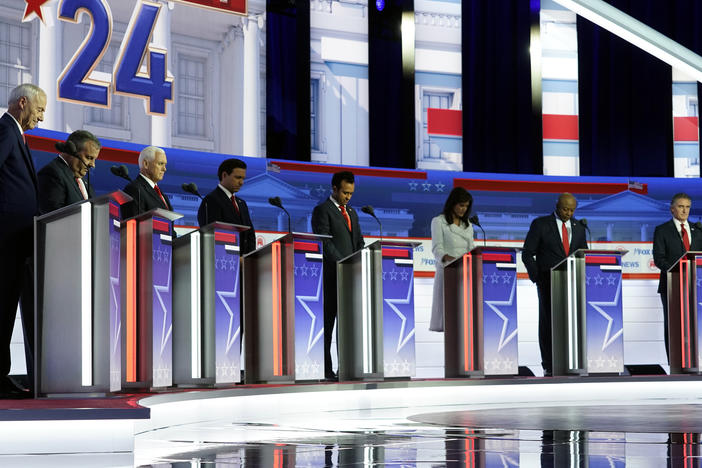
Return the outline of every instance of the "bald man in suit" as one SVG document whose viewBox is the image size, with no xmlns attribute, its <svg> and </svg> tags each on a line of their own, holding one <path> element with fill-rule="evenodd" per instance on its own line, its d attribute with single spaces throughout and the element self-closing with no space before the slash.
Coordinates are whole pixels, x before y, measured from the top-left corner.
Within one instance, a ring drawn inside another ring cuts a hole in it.
<svg viewBox="0 0 702 468">
<path fill-rule="evenodd" d="M 0 397 L 24 397 L 32 395 L 18 386 L 9 377 L 11 366 L 10 343 L 20 297 L 24 333 L 27 368 L 31 384 L 33 368 L 33 332 L 34 328 L 33 285 L 31 266 L 33 251 L 33 217 L 39 214 L 37 177 L 29 148 L 25 141 L 24 132 L 34 128 L 43 118 L 47 102 L 46 95 L 42 89 L 32 84 L 23 84 L 13 89 L 8 100 L 8 110 L 0 119 L 0 202 L 0 256 L 2 263 L 0 270 Z"/>
<path fill-rule="evenodd" d="M 552 375 L 551 281 L 550 272 L 552 268 L 572 253 L 579 249 L 587 249 L 585 229 L 581 223 L 577 222 L 573 216 L 578 203 L 571 193 L 564 193 L 559 196 L 555 210 L 552 214 L 537 218 L 532 222 L 524 243 L 522 254 L 522 260 L 528 272 L 530 280 L 536 284 L 539 298 L 539 342 L 543 367 L 545 376 Z"/>
<path fill-rule="evenodd" d="M 324 342 L 325 378 L 332 381 L 337 380 L 337 375 L 332 368 L 331 352 L 332 332 L 337 315 L 337 280 L 336 273 L 338 261 L 363 248 L 364 244 L 357 213 L 348 204 L 355 190 L 355 179 L 353 173 L 346 171 L 334 173 L 332 180 L 332 193 L 329 198 L 316 206 L 313 211 L 312 220 L 313 233 L 331 235 L 331 239 L 325 239 L 323 243 L 324 255 Z"/>
</svg>

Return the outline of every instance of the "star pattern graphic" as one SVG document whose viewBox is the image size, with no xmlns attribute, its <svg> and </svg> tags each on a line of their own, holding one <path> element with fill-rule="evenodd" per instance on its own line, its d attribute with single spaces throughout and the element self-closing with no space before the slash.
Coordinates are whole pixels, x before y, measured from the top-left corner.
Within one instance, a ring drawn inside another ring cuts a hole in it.
<svg viewBox="0 0 702 468">
<path fill-rule="evenodd" d="M 120 292 L 120 279 L 110 276 L 110 286 L 112 309 L 114 316 L 112 321 L 114 325 L 111 331 L 111 355 L 118 355 L 119 347 L 121 343 L 120 337 L 121 333 Z M 121 359 L 120 355 L 119 359 Z"/>
<path fill-rule="evenodd" d="M 419 184 L 415 181 L 411 181 L 407 184 L 409 184 L 409 190 L 412 191 L 417 191 L 418 185 Z"/>
<path fill-rule="evenodd" d="M 503 321 L 499 340 L 497 350 L 499 352 L 513 339 L 517 336 L 518 330 L 515 322 L 514 326 L 514 330 L 507 334 L 509 326 L 510 319 L 500 310 L 499 306 L 505 306 L 509 307 L 513 306 L 516 292 L 516 281 L 513 281 L 508 300 L 485 300 L 485 304 Z"/>
<path fill-rule="evenodd" d="M 169 257 L 168 264 L 166 268 L 168 273 L 165 285 L 153 284 L 153 291 L 162 316 L 161 321 L 160 333 L 159 356 L 163 357 L 164 352 L 166 349 L 172 333 L 171 306 L 170 287 L 172 270 Z M 153 311 L 155 321 L 157 311 Z M 169 380 L 167 385 L 171 385 Z M 170 374 L 170 369 L 167 370 Z M 160 246 L 158 250 L 160 251 Z"/>
<path fill-rule="evenodd" d="M 296 299 L 308 315 L 310 319 L 310 324 L 308 332 L 307 347 L 307 354 L 311 351 L 315 344 L 320 340 L 324 333 L 323 320 L 317 325 L 317 317 L 310 307 L 308 301 L 311 303 L 319 303 L 321 295 L 323 282 L 320 274 L 318 281 L 315 296 L 310 296 L 296 295 Z"/>
<path fill-rule="evenodd" d="M 413 281 L 409 281 L 408 284 L 409 284 L 407 294 L 405 298 L 388 299 L 384 299 L 384 301 L 393 311 L 397 315 L 401 321 L 401 325 L 396 348 L 396 353 L 399 353 L 400 351 L 415 334 L 415 330 L 414 328 L 405 334 L 407 318 L 396 305 L 409 305 L 412 299 L 413 287 Z"/>
<path fill-rule="evenodd" d="M 27 19 L 33 12 L 44 24 L 45 22 L 42 13 L 42 6 L 50 0 L 25 0 L 26 4 L 24 14 L 22 21 L 27 21 Z"/>
<path fill-rule="evenodd" d="M 227 329 L 227 335 L 225 345 L 225 354 L 228 354 L 233 345 L 236 341 L 240 334 L 240 324 L 234 331 L 234 319 L 239 317 L 239 311 L 235 314 L 227 299 L 231 300 L 235 299 L 238 305 L 238 297 L 237 293 L 239 286 L 239 263 L 236 262 L 234 277 L 234 285 L 232 291 L 215 291 L 216 295 L 223 305 L 229 317 L 229 321 Z"/>
<path fill-rule="evenodd" d="M 436 189 L 436 192 L 444 192 L 444 188 L 447 186 L 441 182 L 439 182 L 435 184 L 434 185 Z"/>
<path fill-rule="evenodd" d="M 621 293 L 621 278 L 617 285 L 616 293 L 611 301 L 588 301 L 588 304 L 594 308 L 607 322 L 607 327 L 603 341 L 601 350 L 603 351 L 617 339 L 623 332 L 623 327 L 613 333 L 612 327 L 614 320 L 611 315 L 607 314 L 603 308 L 604 307 L 618 307 Z"/>
</svg>

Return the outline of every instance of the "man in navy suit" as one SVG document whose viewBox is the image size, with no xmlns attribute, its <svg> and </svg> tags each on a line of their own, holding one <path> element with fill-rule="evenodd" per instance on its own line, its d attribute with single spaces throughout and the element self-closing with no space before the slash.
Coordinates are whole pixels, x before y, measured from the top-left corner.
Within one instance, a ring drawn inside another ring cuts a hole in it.
<svg viewBox="0 0 702 468">
<path fill-rule="evenodd" d="M 0 270 L 0 396 L 29 396 L 27 392 L 17 386 L 8 376 L 11 366 L 10 344 L 18 303 L 21 297 L 21 309 L 24 334 L 27 369 L 31 385 L 33 373 L 33 280 L 31 270 L 33 250 L 33 217 L 39 214 L 37 179 L 29 148 L 25 141 L 24 132 L 34 128 L 43 118 L 47 101 L 45 92 L 33 84 L 23 84 L 13 89 L 8 100 L 8 110 L 0 119 L 0 192 L 0 256 L 2 263 Z"/>
<path fill-rule="evenodd" d="M 240 254 L 243 255 L 256 249 L 256 238 L 248 207 L 245 201 L 236 195 L 244 184 L 247 165 L 241 160 L 232 158 L 222 162 L 218 169 L 219 185 L 202 200 L 198 212 L 198 222 L 201 227 L 216 221 L 251 227 L 248 231 L 243 231 L 240 236 Z"/>
<path fill-rule="evenodd" d="M 578 249 L 587 249 L 585 229 L 581 223 L 577 222 L 573 216 L 578 203 L 571 193 L 564 193 L 559 196 L 554 213 L 549 215 L 537 218 L 532 222 L 524 243 L 522 254 L 522 259 L 532 282 L 536 283 L 539 300 L 539 342 L 543 367 L 545 376 L 552 375 L 551 283 L 550 269 Z M 554 311 L 554 313 L 563 313 L 563 311 Z"/>
<path fill-rule="evenodd" d="M 337 283 L 336 270 L 338 261 L 363 248 L 364 244 L 357 213 L 348 204 L 354 192 L 355 179 L 353 173 L 346 171 L 334 173 L 331 181 L 332 193 L 329 198 L 316 206 L 313 211 L 312 220 L 313 233 L 331 235 L 331 239 L 324 239 L 324 339 L 325 377 L 329 380 L 336 380 L 337 376 L 332 369 L 331 352 L 332 332 L 337 315 Z"/>
<path fill-rule="evenodd" d="M 66 142 L 58 142 L 54 145 L 61 154 L 38 171 L 39 197 L 39 204 L 42 213 L 46 213 L 95 196 L 93 187 L 85 183 L 84 178 L 90 168 L 94 168 L 101 148 L 100 142 L 91 132 L 79 130 L 70 134 Z"/>
<path fill-rule="evenodd" d="M 654 264 L 660 269 L 660 276 L 658 289 L 663 307 L 664 338 L 666 352 L 669 357 L 668 315 L 667 286 L 667 270 L 674 265 L 683 254 L 688 251 L 702 251 L 702 231 L 688 222 L 691 206 L 691 197 L 684 193 L 677 193 L 672 198 L 670 208 L 672 219 L 656 227 L 654 232 L 653 253 Z"/>
<path fill-rule="evenodd" d="M 153 209 L 160 208 L 172 211 L 172 206 L 166 194 L 162 192 L 158 184 L 163 178 L 166 171 L 167 162 L 167 158 L 164 150 L 154 146 L 148 146 L 141 151 L 138 160 L 140 171 L 139 175 L 131 182 L 125 186 L 124 191 L 132 197 L 133 201 L 124 205 L 122 209 L 122 217 L 125 219 L 144 213 Z"/>
</svg>

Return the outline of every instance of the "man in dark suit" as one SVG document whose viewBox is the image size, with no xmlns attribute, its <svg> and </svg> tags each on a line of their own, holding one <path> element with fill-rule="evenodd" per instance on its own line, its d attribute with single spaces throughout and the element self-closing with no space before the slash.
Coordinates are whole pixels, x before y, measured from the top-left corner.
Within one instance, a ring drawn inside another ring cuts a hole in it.
<svg viewBox="0 0 702 468">
<path fill-rule="evenodd" d="M 246 202 L 236 195 L 244 184 L 247 165 L 241 160 L 232 158 L 222 162 L 218 169 L 219 185 L 207 195 L 201 203 L 198 212 L 198 222 L 201 227 L 216 221 L 246 226 L 251 228 L 241 233 L 240 240 L 240 254 L 243 255 L 256 249 L 256 235 Z"/>
<path fill-rule="evenodd" d="M 29 149 L 25 141 L 24 132 L 34 128 L 43 118 L 47 100 L 45 92 L 35 85 L 23 84 L 13 89 L 8 100 L 8 110 L 0 119 L 0 202 L 0 256 L 2 263 L 0 270 L 0 396 L 8 397 L 31 396 L 8 377 L 11 367 L 10 343 L 20 296 L 27 368 L 31 386 L 33 378 L 33 280 L 31 270 L 33 250 L 33 217 L 39 213 L 36 173 Z"/>
<path fill-rule="evenodd" d="M 653 251 L 654 264 L 660 269 L 660 276 L 658 289 L 663 307 L 664 338 L 666 353 L 669 357 L 668 312 L 667 289 L 667 272 L 685 252 L 702 250 L 702 231 L 688 222 L 691 206 L 691 197 L 684 193 L 677 193 L 672 198 L 670 208 L 672 219 L 656 227 L 654 232 Z"/>
<path fill-rule="evenodd" d="M 551 268 L 567 257 L 571 253 L 579 249 L 587 249 L 585 229 L 581 223 L 577 222 L 573 216 L 578 203 L 571 193 L 564 193 L 559 196 L 556 206 L 555 212 L 549 215 L 537 218 L 532 222 L 524 243 L 522 254 L 522 259 L 532 282 L 536 283 L 539 300 L 539 342 L 543 367 L 545 376 L 552 375 L 551 281 L 550 274 Z"/>
<path fill-rule="evenodd" d="M 313 211 L 312 220 L 313 233 L 331 235 L 331 239 L 324 239 L 324 343 L 325 377 L 329 380 L 336 380 L 337 376 L 332 369 L 331 352 L 332 332 L 337 314 L 337 280 L 336 273 L 338 261 L 363 248 L 364 242 L 360 227 L 357 213 L 348 204 L 354 192 L 354 174 L 348 171 L 334 173 L 331 181 L 332 193 L 329 198 L 316 206 Z"/>
<path fill-rule="evenodd" d="M 101 148 L 100 142 L 91 132 L 79 130 L 70 134 L 66 142 L 56 142 L 55 147 L 61 153 L 57 157 L 46 165 L 38 172 L 39 196 L 39 204 L 42 213 L 46 213 L 95 196 L 93 187 L 85 183 L 84 178 L 90 168 L 94 168 Z"/>
<path fill-rule="evenodd" d="M 153 146 L 148 146 L 141 151 L 138 160 L 140 171 L 139 175 L 131 182 L 125 186 L 124 191 L 132 197 L 133 201 L 125 204 L 122 209 L 122 215 L 123 219 L 133 217 L 156 208 L 160 208 L 172 211 L 172 206 L 166 194 L 159 188 L 158 184 L 163 178 L 166 171 L 167 159 L 164 149 Z"/>
</svg>

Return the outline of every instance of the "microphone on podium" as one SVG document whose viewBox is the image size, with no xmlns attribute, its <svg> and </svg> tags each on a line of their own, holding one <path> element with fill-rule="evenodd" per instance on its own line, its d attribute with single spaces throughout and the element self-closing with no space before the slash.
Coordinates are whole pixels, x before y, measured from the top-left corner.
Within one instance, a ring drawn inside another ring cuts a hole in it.
<svg viewBox="0 0 702 468">
<path fill-rule="evenodd" d="M 477 226 L 482 230 L 483 236 L 484 246 L 486 246 L 486 237 L 485 232 L 480 223 L 479 218 L 477 214 L 473 215 L 474 216 L 469 217 L 469 222 Z"/>
<path fill-rule="evenodd" d="M 361 211 L 373 217 L 378 222 L 379 226 L 379 236 L 382 241 L 383 234 L 382 231 L 382 224 L 378 217 L 375 215 L 373 206 L 368 205 L 361 207 Z"/>
<path fill-rule="evenodd" d="M 591 241 L 591 232 L 589 228 L 588 223 L 586 218 L 583 218 L 576 221 L 577 222 L 578 222 L 585 227 L 586 231 L 587 229 L 588 236 L 590 239 L 590 243 Z M 586 240 L 586 244 L 588 245 L 588 250 L 589 248 L 589 244 Z"/>
<path fill-rule="evenodd" d="M 283 210 L 287 216 L 288 222 L 288 232 L 292 234 L 291 227 L 291 218 L 289 213 L 283 206 L 280 197 L 276 196 L 277 197 L 272 197 L 268 199 L 269 203 L 270 204 Z"/>
<path fill-rule="evenodd" d="M 124 165 L 114 165 L 110 167 L 110 172 L 114 175 L 124 179 L 130 182 L 131 182 L 131 178 L 129 176 L 128 170 L 126 166 Z"/>
<path fill-rule="evenodd" d="M 199 193 L 197 185 L 192 182 L 190 183 L 183 183 L 180 188 L 186 192 L 195 195 L 203 201 L 205 205 L 205 224 L 209 224 L 208 208 L 207 199 L 206 201 L 200 193 Z"/>
</svg>

